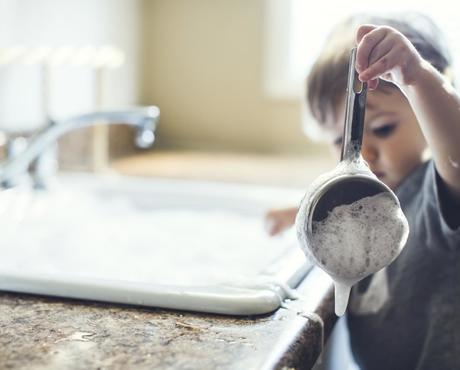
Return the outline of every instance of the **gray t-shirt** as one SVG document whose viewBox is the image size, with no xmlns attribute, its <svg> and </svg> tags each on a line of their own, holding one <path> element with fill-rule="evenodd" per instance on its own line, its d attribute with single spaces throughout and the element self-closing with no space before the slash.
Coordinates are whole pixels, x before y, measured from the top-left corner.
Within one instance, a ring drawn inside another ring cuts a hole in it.
<svg viewBox="0 0 460 370">
<path fill-rule="evenodd" d="M 410 232 L 407 244 L 399 256 L 391 265 L 356 285 L 352 291 L 347 319 L 349 328 L 352 351 L 356 361 L 362 369 L 383 370 L 444 370 L 460 369 L 460 228 L 453 229 L 447 223 L 441 211 L 439 179 L 432 160 L 417 168 L 410 174 L 396 191 L 403 210 L 409 222 Z M 460 209 L 453 214 L 460 217 Z"/>
</svg>

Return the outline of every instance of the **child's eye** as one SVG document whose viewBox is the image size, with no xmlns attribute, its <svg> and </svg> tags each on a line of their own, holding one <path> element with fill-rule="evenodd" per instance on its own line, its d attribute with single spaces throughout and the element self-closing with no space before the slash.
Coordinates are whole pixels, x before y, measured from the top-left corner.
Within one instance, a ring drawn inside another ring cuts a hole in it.
<svg viewBox="0 0 460 370">
<path fill-rule="evenodd" d="M 388 123 L 373 129 L 372 130 L 373 134 L 378 137 L 381 138 L 385 138 L 389 136 L 393 133 L 396 128 L 396 123 Z"/>
</svg>

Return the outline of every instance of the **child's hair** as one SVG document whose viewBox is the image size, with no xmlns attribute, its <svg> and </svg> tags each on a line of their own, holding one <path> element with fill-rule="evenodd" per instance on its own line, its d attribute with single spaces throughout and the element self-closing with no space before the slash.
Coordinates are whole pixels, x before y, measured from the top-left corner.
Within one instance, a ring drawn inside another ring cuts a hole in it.
<svg viewBox="0 0 460 370">
<path fill-rule="evenodd" d="M 356 45 L 355 34 L 358 26 L 362 24 L 386 25 L 394 28 L 408 38 L 423 58 L 433 65 L 441 73 L 447 74 L 452 60 L 441 31 L 431 19 L 419 13 L 405 13 L 389 16 L 377 16 L 365 14 L 353 15 L 335 27 L 329 35 L 318 58 L 312 67 L 307 79 L 307 86 L 306 95 L 308 105 L 312 114 L 320 124 L 325 123 L 327 113 L 334 112 L 341 100 L 345 96 L 350 50 Z M 379 86 L 382 88 L 395 86 L 388 82 L 380 81 Z"/>
</svg>

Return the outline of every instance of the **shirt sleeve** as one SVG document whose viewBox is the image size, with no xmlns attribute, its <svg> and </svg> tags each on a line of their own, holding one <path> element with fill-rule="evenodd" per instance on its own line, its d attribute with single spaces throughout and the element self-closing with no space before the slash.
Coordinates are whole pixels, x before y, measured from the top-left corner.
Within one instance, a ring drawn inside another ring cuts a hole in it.
<svg viewBox="0 0 460 370">
<path fill-rule="evenodd" d="M 450 226 L 446 219 L 443 209 L 442 202 L 449 198 L 444 192 L 446 192 L 442 185 L 441 180 L 438 174 L 433 161 L 428 162 L 422 181 L 420 192 L 420 197 L 417 206 L 419 207 L 415 214 L 415 223 L 417 227 L 422 227 L 426 238 L 427 246 L 431 249 L 456 251 L 460 251 L 460 227 L 455 228 Z M 460 217 L 460 210 L 458 204 L 453 204 L 448 206 L 454 207 L 452 212 L 454 217 Z"/>
</svg>

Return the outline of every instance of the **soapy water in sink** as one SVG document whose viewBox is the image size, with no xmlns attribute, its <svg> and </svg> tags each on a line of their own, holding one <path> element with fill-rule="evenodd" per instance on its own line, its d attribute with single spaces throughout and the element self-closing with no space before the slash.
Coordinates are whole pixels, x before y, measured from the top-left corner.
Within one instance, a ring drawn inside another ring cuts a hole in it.
<svg viewBox="0 0 460 370">
<path fill-rule="evenodd" d="M 295 248 L 296 242 L 293 232 L 278 238 L 268 237 L 263 229 L 262 214 L 239 213 L 235 210 L 217 209 L 160 208 L 139 210 L 129 199 L 123 198 L 102 199 L 87 193 L 72 192 L 55 194 L 18 194 L 0 213 L 2 232 L 0 270 L 11 271 L 43 272 L 49 274 L 67 275 L 158 284 L 194 286 L 216 284 L 233 280 L 238 276 L 243 277 L 255 276 L 291 245 Z"/>
</svg>

